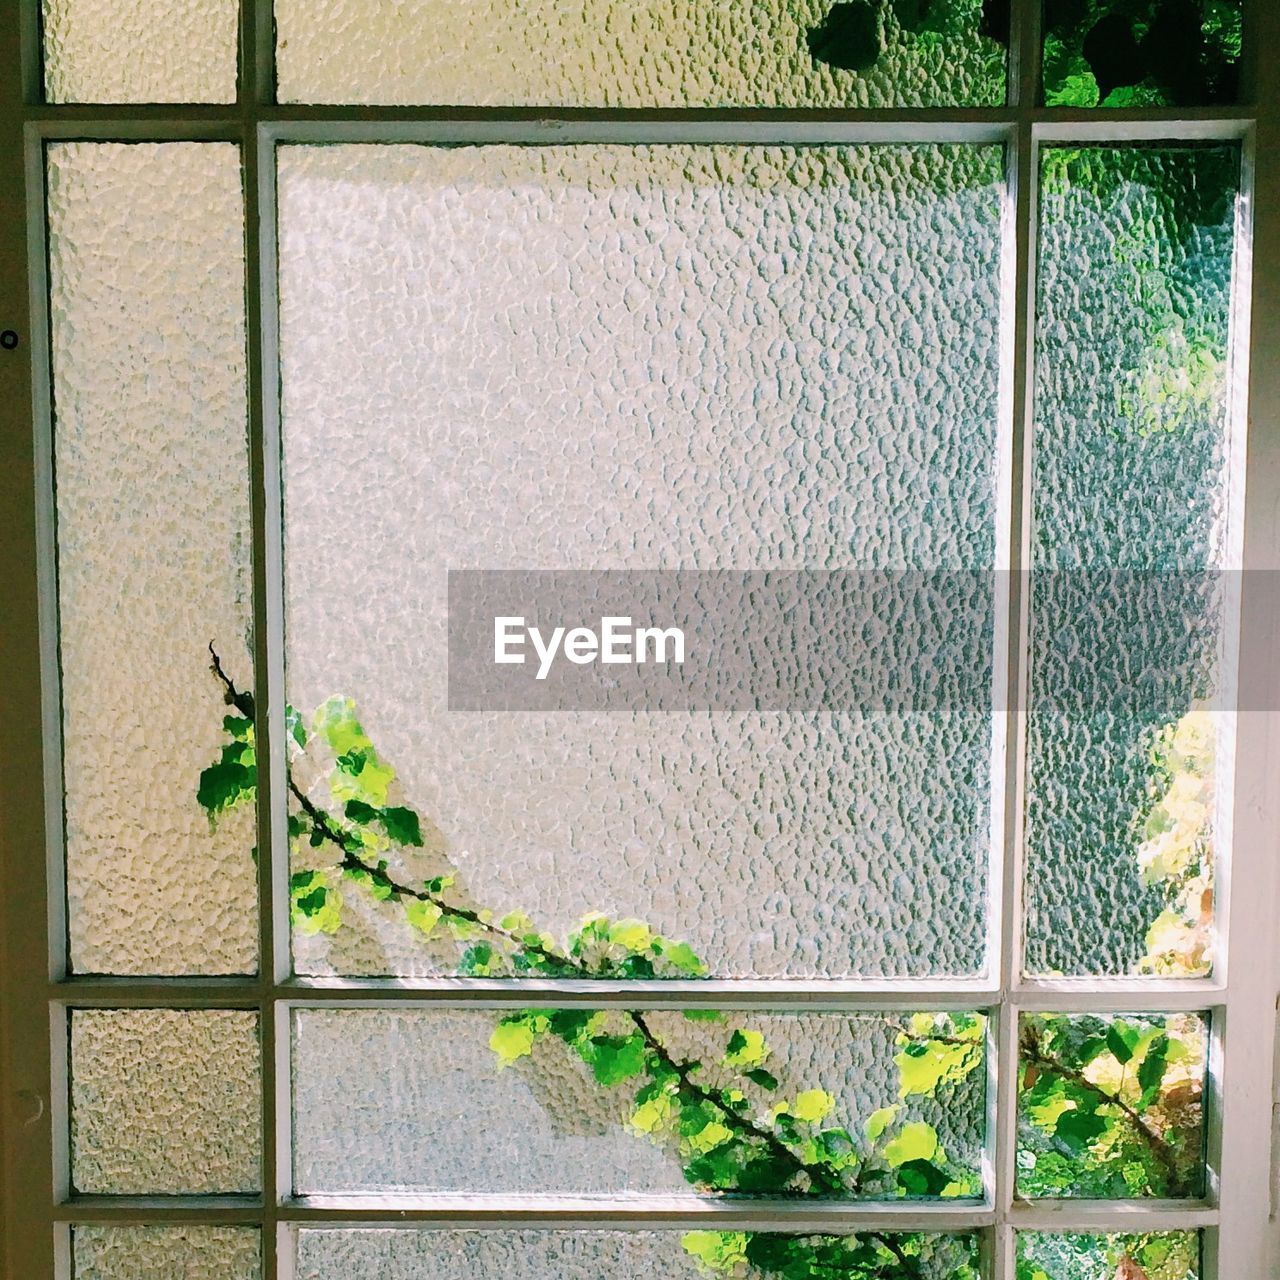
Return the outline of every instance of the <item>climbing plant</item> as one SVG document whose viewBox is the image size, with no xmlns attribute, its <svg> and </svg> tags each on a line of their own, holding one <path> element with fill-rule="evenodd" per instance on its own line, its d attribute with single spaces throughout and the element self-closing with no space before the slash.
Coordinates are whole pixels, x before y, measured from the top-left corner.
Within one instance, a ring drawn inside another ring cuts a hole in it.
<svg viewBox="0 0 1280 1280">
<path fill-rule="evenodd" d="M 716 1009 L 689 1008 L 685 1018 L 715 1024 L 715 1053 L 694 1057 L 670 1047 L 641 1010 L 525 1008 L 497 1015 L 490 1040 L 496 1071 L 512 1068 L 548 1041 L 579 1061 L 599 1088 L 628 1092 L 627 1130 L 671 1153 L 690 1185 L 704 1193 L 845 1198 L 974 1197 L 982 1192 L 979 1173 L 952 1160 L 933 1126 L 911 1115 L 911 1099 L 947 1096 L 984 1065 L 985 1018 L 978 1013 L 919 1013 L 902 1018 L 896 1032 L 897 1094 L 851 1129 L 832 1119 L 837 1098 L 818 1081 L 796 1090 L 771 1070 L 773 1049 L 762 1032 Z M 301 934 L 338 933 L 351 893 L 397 905 L 421 939 L 452 943 L 460 975 L 606 979 L 701 978 L 709 969 L 690 942 L 667 936 L 643 921 L 590 913 L 561 939 L 542 928 L 521 908 L 496 910 L 468 903 L 451 873 L 416 881 L 392 867 L 424 843 L 422 818 L 411 806 L 395 802 L 396 772 L 372 743 L 350 699 L 333 696 L 308 717 L 286 709 L 290 841 L 295 869 L 290 879 L 291 920 Z M 850 1237 L 694 1231 L 683 1237 L 684 1248 L 698 1268 L 710 1274 L 898 1280 L 920 1277 L 978 1280 L 976 1246 L 971 1238 L 873 1231 Z M 1125 1151 L 1151 1169 L 1139 1191 L 1172 1195 L 1187 1171 L 1166 1166 L 1167 1136 L 1143 1125 L 1127 1128 L 1137 1108 L 1121 1090 L 1112 1099 L 1084 1093 L 1074 1076 L 1093 1065 L 1066 1019 L 1045 1017 L 1024 1034 L 1024 1090 L 1036 1093 L 1036 1120 L 1053 1112 L 1053 1080 L 1071 1097 L 1060 1111 L 1087 1108 L 1096 1134 L 1056 1118 L 1050 1137 L 1087 1167 L 1100 1158 L 1099 1143 L 1126 1140 Z M 227 710 L 222 750 L 199 777 L 196 799 L 212 820 L 257 798 L 255 703 L 231 678 L 211 645 L 212 664 Z M 1132 1046 L 1145 1111 L 1183 1057 L 1169 1035 Z M 304 758 L 319 770 L 316 784 L 304 789 L 297 779 Z M 1128 1029 L 1118 1023 L 1106 1037 L 1120 1036 L 1127 1045 Z"/>
</svg>

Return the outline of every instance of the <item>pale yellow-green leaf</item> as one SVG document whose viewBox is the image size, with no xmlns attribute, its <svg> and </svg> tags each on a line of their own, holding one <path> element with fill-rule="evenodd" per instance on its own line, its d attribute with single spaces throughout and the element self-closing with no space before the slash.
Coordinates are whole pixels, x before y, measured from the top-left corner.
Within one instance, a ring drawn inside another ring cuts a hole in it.
<svg viewBox="0 0 1280 1280">
<path fill-rule="evenodd" d="M 802 1092 L 795 1099 L 791 1108 L 791 1114 L 801 1121 L 816 1122 L 824 1118 L 835 1108 L 835 1097 L 820 1088 Z"/>
<path fill-rule="evenodd" d="M 899 1103 L 874 1111 L 864 1123 L 864 1133 L 869 1142 L 874 1143 L 880 1138 L 886 1129 L 896 1118 L 901 1108 Z"/>
<path fill-rule="evenodd" d="M 499 1059 L 499 1070 L 509 1066 L 522 1057 L 530 1055 L 536 1038 L 533 1027 L 525 1022 L 504 1022 L 496 1026 L 489 1040 L 490 1047 Z"/>
<path fill-rule="evenodd" d="M 901 1130 L 884 1148 L 884 1157 L 893 1168 L 913 1160 L 931 1160 L 938 1149 L 938 1137 L 933 1127 L 926 1122 L 916 1122 L 905 1125 Z"/>
</svg>

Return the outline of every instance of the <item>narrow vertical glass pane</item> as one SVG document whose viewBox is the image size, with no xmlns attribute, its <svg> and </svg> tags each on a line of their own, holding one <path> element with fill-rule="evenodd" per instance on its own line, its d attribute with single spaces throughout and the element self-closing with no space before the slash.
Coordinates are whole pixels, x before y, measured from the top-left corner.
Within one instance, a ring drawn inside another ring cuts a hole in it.
<svg viewBox="0 0 1280 1280">
<path fill-rule="evenodd" d="M 845 1199 L 930 1199 L 980 1196 L 985 1106 L 984 1018 L 974 1014 L 796 1015 L 699 1011 L 695 1017 L 654 1010 L 437 1011 L 298 1010 L 293 1025 L 295 1190 L 299 1194 L 553 1194 L 637 1197 L 688 1192 L 805 1195 Z"/>
<path fill-rule="evenodd" d="M 489 0 L 420 0 L 412 5 L 389 0 L 276 0 L 277 68 L 282 102 L 660 107 L 873 107 L 996 106 L 1005 102 L 1008 31 L 1007 9 L 979 0 L 782 0 L 730 5 L 660 0 Z"/>
<path fill-rule="evenodd" d="M 250 690 L 251 550 L 246 404 L 243 214 L 239 150 L 231 144 L 112 144 L 54 143 L 48 150 L 48 202 L 68 904 L 71 966 L 80 974 L 240 974 L 256 967 L 257 937 L 251 742 L 242 742 L 228 758 L 222 746 L 224 717 L 234 714 L 209 666 L 211 642 Z"/>
<path fill-rule="evenodd" d="M 1026 968 L 1033 973 L 1194 976 L 1210 972 L 1214 951 L 1214 865 L 1229 810 L 1229 735 L 1224 712 L 1234 694 L 1222 654 L 1235 558 L 1238 445 L 1227 415 L 1233 374 L 1230 337 L 1240 155 L 1235 145 L 1050 148 L 1043 157 L 1035 416 L 1026 890 Z"/>
<path fill-rule="evenodd" d="M 237 97 L 238 0 L 43 0 L 44 73 L 46 99 L 59 103 L 232 103 Z"/>
<path fill-rule="evenodd" d="M 1120 1235 L 1019 1233 L 1017 1240 L 1017 1280 L 1141 1280 L 1200 1280 L 1201 1242 L 1199 1233 L 1186 1231 Z"/>
<path fill-rule="evenodd" d="M 80 1010 L 71 1014 L 71 1121 L 72 1185 L 77 1192 L 115 1195 L 251 1193 L 260 1190 L 261 1072 L 257 1014 L 238 1010 Z"/>
<path fill-rule="evenodd" d="M 1111 1199 L 1195 1197 L 1204 1191 L 1204 1116 L 1208 1023 L 1201 1014 L 1112 1016 L 1039 1014 L 1022 1016 L 1019 1041 L 1021 1068 L 1019 1102 L 1018 1194 L 1028 1197 Z"/>
<path fill-rule="evenodd" d="M 1124 108 L 1128 107 L 1207 106 L 1237 102 L 1242 44 L 1244 0 L 1044 0 L 1043 89 L 1046 106 Z"/>
<path fill-rule="evenodd" d="M 990 684 L 990 586 L 996 539 L 1003 163 L 999 147 L 282 147 L 279 160 L 288 699 L 296 709 L 294 779 L 315 810 L 294 815 L 295 964 L 304 973 L 495 973 L 511 935 L 570 939 L 635 976 L 971 975 L 984 963 L 990 822 L 990 700 L 895 717 L 826 709 L 451 714 L 447 703 L 447 568 L 954 569 L 975 626 L 949 638 Z M 609 937 L 597 914 L 651 926 L 628 960 L 629 933 Z M 439 912 L 441 896 L 489 919 Z"/>
<path fill-rule="evenodd" d="M 478 1231 L 331 1229 L 301 1229 L 297 1232 L 297 1280 L 494 1280 L 597 1280 L 601 1277 L 650 1276 L 668 1280 L 696 1280 L 717 1277 L 734 1280 L 762 1280 L 769 1276 L 869 1277 L 908 1274 L 923 1280 L 980 1280 L 978 1241 L 975 1234 L 878 1233 L 862 1235 L 787 1235 L 762 1232 L 500 1230 Z"/>
<path fill-rule="evenodd" d="M 105 1226 L 82 1224 L 73 1229 L 74 1280 L 259 1280 L 262 1271 L 260 1233 L 254 1228 L 198 1226 Z"/>
</svg>

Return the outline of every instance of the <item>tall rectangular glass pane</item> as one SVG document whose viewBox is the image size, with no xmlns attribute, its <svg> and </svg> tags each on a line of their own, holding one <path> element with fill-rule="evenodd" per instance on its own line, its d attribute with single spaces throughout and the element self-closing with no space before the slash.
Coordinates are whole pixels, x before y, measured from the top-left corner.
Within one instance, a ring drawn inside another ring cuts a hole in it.
<svg viewBox="0 0 1280 1280">
<path fill-rule="evenodd" d="M 976 1234 L 866 1232 L 861 1235 L 787 1235 L 764 1232 L 500 1230 L 470 1231 L 303 1228 L 297 1232 L 296 1273 L 299 1280 L 496 1280 L 518 1275 L 523 1280 L 597 1280 L 602 1276 L 653 1276 L 668 1280 L 696 1280 L 708 1277 L 758 1280 L 777 1275 L 851 1277 L 908 1274 L 921 1280 L 977 1280 L 981 1275 Z"/>
<path fill-rule="evenodd" d="M 1003 161 L 999 147 L 464 146 L 285 146 L 279 160 L 288 699 L 293 706 L 295 964 L 304 973 L 544 972 L 746 976 L 972 974 L 984 964 L 992 738 L 989 699 L 878 718 L 854 709 L 703 709 L 542 715 L 448 710 L 446 569 L 466 568 L 935 570 L 955 574 L 976 622 L 949 638 L 990 688 L 990 583 L 997 529 Z M 632 949 L 626 921 L 649 930 Z"/>
<path fill-rule="evenodd" d="M 238 0 L 43 0 L 44 80 L 47 100 L 58 103 L 233 103 L 237 98 Z"/>
<path fill-rule="evenodd" d="M 305 1010 L 293 1015 L 295 1190 L 300 1194 L 495 1194 L 641 1197 L 684 1192 L 814 1196 L 832 1199 L 970 1198 L 982 1195 L 981 1156 L 985 1119 L 984 1018 L 973 1014 L 799 1015 L 697 1011 L 693 1016 L 653 1010 Z"/>
<path fill-rule="evenodd" d="M 751 4 L 682 3 L 678 0 L 418 0 L 413 5 L 384 0 L 276 0 L 279 95 L 284 102 L 652 107 L 873 107 L 996 106 L 1005 102 L 1009 12 L 982 0 L 902 0 L 888 5 L 865 0 L 776 0 Z"/>
<path fill-rule="evenodd" d="M 1231 674 L 1223 655 L 1231 633 L 1231 577 L 1236 561 L 1239 443 L 1229 417 L 1233 379 L 1231 323 L 1241 156 L 1236 145 L 1049 148 L 1042 159 L 1035 416 L 1026 884 L 1028 971 L 1037 974 L 1197 976 L 1211 971 L 1214 954 L 1214 869 L 1229 811 Z"/>
<path fill-rule="evenodd" d="M 227 143 L 127 144 L 55 143 L 48 149 L 48 211 L 68 908 L 71 966 L 78 973 L 181 975 L 250 972 L 257 963 L 252 741 L 225 752 L 223 720 L 237 714 L 210 668 L 211 644 L 251 690 L 251 549 L 246 402 L 243 210 L 239 149 Z"/>
</svg>

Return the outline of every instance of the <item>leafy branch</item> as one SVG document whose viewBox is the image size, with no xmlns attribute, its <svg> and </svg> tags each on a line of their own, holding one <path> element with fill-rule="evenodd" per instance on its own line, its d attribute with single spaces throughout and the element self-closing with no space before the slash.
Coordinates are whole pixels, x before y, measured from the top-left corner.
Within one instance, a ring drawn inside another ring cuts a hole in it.
<svg viewBox="0 0 1280 1280">
<path fill-rule="evenodd" d="M 720 1010 L 686 1009 L 680 1022 L 709 1024 L 677 1036 L 662 1029 L 651 1015 L 637 1010 L 525 1008 L 501 1015 L 489 1040 L 499 1070 L 511 1068 L 553 1043 L 572 1054 L 601 1089 L 629 1091 L 627 1129 L 677 1155 L 686 1182 L 706 1193 L 788 1196 L 964 1197 L 981 1194 L 980 1176 L 950 1160 L 933 1125 L 912 1118 L 905 1106 L 911 1098 L 942 1096 L 982 1067 L 985 1020 L 975 1013 L 917 1014 L 896 1022 L 898 1099 L 868 1115 L 856 1133 L 832 1119 L 837 1099 L 821 1087 L 790 1092 L 771 1068 L 772 1048 L 761 1030 L 729 1024 Z M 295 870 L 290 880 L 291 918 L 300 935 L 333 934 L 342 927 L 347 894 L 354 891 L 401 908 L 405 922 L 424 940 L 451 939 L 459 948 L 457 971 L 465 976 L 526 975 L 582 979 L 704 977 L 709 968 L 688 943 L 661 935 L 642 921 L 590 913 L 559 941 L 518 910 L 501 915 L 463 900 L 451 873 L 418 880 L 405 869 L 407 856 L 426 847 L 419 813 L 390 799 L 397 774 L 375 749 L 348 699 L 334 697 L 307 719 L 286 708 L 288 825 Z M 1177 1133 L 1177 1105 L 1196 1105 L 1175 1065 L 1192 1057 L 1183 1037 L 1116 1024 L 1082 1042 L 1072 1019 L 1047 1017 L 1023 1025 L 1023 1111 L 1057 1146 L 1041 1156 L 1027 1194 L 1059 1194 L 1084 1172 L 1119 1170 L 1128 1194 L 1187 1194 L 1196 1160 Z M 956 1280 L 979 1274 L 960 1240 L 917 1233 L 806 1237 L 752 1232 L 689 1232 L 685 1251 L 708 1273 L 736 1277 L 746 1267 L 785 1278 L 829 1275 L 860 1280 L 920 1280 L 940 1250 L 960 1250 L 946 1260 Z M 257 800 L 254 698 L 237 686 L 210 645 L 211 665 L 229 712 L 221 755 L 201 774 L 197 796 L 212 822 L 230 808 Z M 304 765 L 317 775 L 313 786 L 300 781 Z M 1122 1071 L 1111 1081 L 1098 1064 Z"/>
<path fill-rule="evenodd" d="M 689 1009 L 683 1016 L 688 1022 L 716 1024 L 717 1046 L 693 1056 L 678 1050 L 641 1011 L 569 1008 L 516 1010 L 499 1018 L 490 1041 L 500 1070 L 513 1066 L 546 1041 L 559 1042 L 584 1064 L 600 1087 L 633 1089 L 628 1130 L 675 1151 L 689 1184 L 709 1193 L 789 1196 L 968 1196 L 981 1191 L 977 1174 L 950 1162 L 932 1125 L 902 1116 L 903 1101 L 961 1082 L 982 1064 L 984 1021 L 978 1014 L 916 1015 L 897 1030 L 900 1100 L 871 1114 L 858 1137 L 830 1119 L 837 1099 L 820 1087 L 788 1094 L 768 1066 L 772 1050 L 761 1031 L 727 1025 L 720 1011 Z M 589 914 L 560 943 L 518 910 L 502 915 L 458 901 L 452 874 L 421 881 L 391 867 L 391 860 L 424 845 L 420 815 L 388 801 L 395 773 L 378 754 L 347 699 L 330 698 L 307 723 L 287 708 L 289 831 L 295 857 L 313 863 L 291 875 L 291 917 L 301 933 L 334 933 L 342 926 L 344 884 L 401 907 L 407 922 L 424 937 L 450 936 L 463 947 L 457 969 L 465 975 L 524 974 L 592 979 L 706 976 L 707 966 L 686 942 L 666 938 L 639 921 Z M 744 1260 L 768 1274 L 914 1279 L 937 1249 L 961 1246 L 921 1234 L 862 1233 L 859 1237 L 801 1237 L 759 1233 L 691 1232 L 685 1248 L 704 1270 L 733 1275 Z M 229 738 L 218 760 L 201 774 L 198 795 L 210 818 L 257 797 L 253 697 L 237 687 L 211 645 L 212 670 L 233 713 L 223 722 Z M 327 762 L 326 803 L 297 781 L 303 758 Z M 957 1257 L 957 1276 L 976 1275 Z"/>
</svg>

